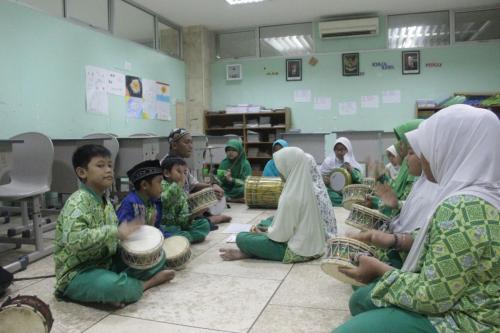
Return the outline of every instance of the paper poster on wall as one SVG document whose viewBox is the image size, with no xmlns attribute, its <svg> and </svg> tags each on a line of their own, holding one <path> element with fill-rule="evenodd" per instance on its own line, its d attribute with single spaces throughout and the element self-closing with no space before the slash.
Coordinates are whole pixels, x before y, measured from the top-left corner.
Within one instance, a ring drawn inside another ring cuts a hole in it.
<svg viewBox="0 0 500 333">
<path fill-rule="evenodd" d="M 361 96 L 361 107 L 364 108 L 379 108 L 379 96 L 377 95 L 368 95 L 366 96 Z"/>
<path fill-rule="evenodd" d="M 102 114 L 103 115 L 108 115 L 108 100 L 106 92 L 100 91 L 96 89 L 87 89 L 86 94 L 86 111 L 90 113 Z"/>
<path fill-rule="evenodd" d="M 299 103 L 311 102 L 311 90 L 303 89 L 305 90 L 295 90 L 294 93 L 294 102 Z"/>
<path fill-rule="evenodd" d="M 390 90 L 386 91 L 382 91 L 382 103 L 387 104 L 396 104 L 401 103 L 401 91 L 399 90 Z"/>
<path fill-rule="evenodd" d="M 314 110 L 331 110 L 331 106 L 332 100 L 331 102 L 331 97 L 315 97 L 314 100 Z"/>
<path fill-rule="evenodd" d="M 125 75 L 120 73 L 111 71 L 107 71 L 107 77 L 106 75 L 107 81 L 107 92 L 110 94 L 121 96 L 125 96 Z"/>
<path fill-rule="evenodd" d="M 339 115 L 353 115 L 357 113 L 357 103 L 354 101 L 349 101 L 347 102 L 341 102 L 338 104 L 339 110 Z"/>
<path fill-rule="evenodd" d="M 106 81 L 107 71 L 103 69 L 97 67 L 91 66 L 85 66 L 86 74 L 86 108 L 87 112 L 92 113 L 103 114 L 108 115 L 108 103 L 106 90 Z"/>
<path fill-rule="evenodd" d="M 142 79 L 143 106 L 142 115 L 142 119 L 156 119 L 157 117 L 156 97 L 158 88 L 155 80 Z"/>
<path fill-rule="evenodd" d="M 126 97 L 127 107 L 127 115 L 129 118 L 142 119 L 143 119 L 143 113 L 142 115 L 143 107 L 143 102 L 142 98 L 132 97 Z"/>
<path fill-rule="evenodd" d="M 157 88 L 158 88 L 156 97 L 157 119 L 162 120 L 171 120 L 170 105 L 171 102 L 170 97 L 170 87 L 167 83 L 157 82 Z"/>
<path fill-rule="evenodd" d="M 141 98 L 142 98 L 143 94 L 143 90 L 141 78 L 133 76 L 128 76 L 128 75 L 124 78 L 126 78 L 126 96 Z"/>
</svg>

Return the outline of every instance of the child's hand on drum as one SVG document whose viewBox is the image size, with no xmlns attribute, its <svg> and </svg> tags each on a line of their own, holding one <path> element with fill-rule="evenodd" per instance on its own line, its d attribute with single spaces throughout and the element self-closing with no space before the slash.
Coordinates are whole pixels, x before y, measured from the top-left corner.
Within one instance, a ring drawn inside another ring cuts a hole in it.
<svg viewBox="0 0 500 333">
<path fill-rule="evenodd" d="M 389 185 L 385 184 L 380 184 L 375 187 L 375 191 L 378 196 L 380 197 L 383 202 L 385 206 L 392 208 L 397 208 L 398 206 L 398 199 L 395 193 Z"/>
<path fill-rule="evenodd" d="M 338 270 L 342 273 L 351 278 L 362 283 L 367 284 L 380 277 L 388 271 L 392 270 L 392 267 L 384 263 L 373 257 L 360 254 L 353 260 L 358 263 L 357 267 L 350 268 L 346 267 L 339 267 Z"/>
<path fill-rule="evenodd" d="M 348 162 L 344 162 L 343 167 L 349 171 L 351 174 L 352 170 L 352 167 Z"/>
<path fill-rule="evenodd" d="M 323 176 L 323 180 L 325 184 L 325 185 L 329 186 L 330 182 L 330 178 L 327 176 Z"/>
<path fill-rule="evenodd" d="M 224 191 L 219 185 L 215 184 L 213 184 L 212 187 L 218 200 L 222 199 L 224 195 Z"/>
<path fill-rule="evenodd" d="M 117 229 L 118 229 L 118 236 L 120 240 L 124 240 L 126 239 L 133 233 L 143 225 L 144 225 L 144 219 L 142 218 L 137 218 L 131 221 L 126 221 L 120 224 Z"/>
<path fill-rule="evenodd" d="M 366 195 L 364 204 L 363 204 L 364 206 L 369 208 L 373 208 L 373 201 L 372 203 L 373 196 L 369 195 Z"/>
</svg>

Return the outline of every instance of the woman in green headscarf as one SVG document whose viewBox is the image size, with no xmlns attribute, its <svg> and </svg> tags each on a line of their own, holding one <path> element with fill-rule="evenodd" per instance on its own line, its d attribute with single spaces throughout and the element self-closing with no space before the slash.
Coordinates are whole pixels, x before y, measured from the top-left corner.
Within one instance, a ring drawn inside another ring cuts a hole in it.
<svg viewBox="0 0 500 333">
<path fill-rule="evenodd" d="M 252 171 L 250 164 L 247 159 L 242 145 L 240 141 L 236 139 L 230 139 L 226 145 L 225 150 L 227 156 L 220 164 L 217 173 L 217 177 L 221 184 L 227 198 L 233 201 L 241 201 L 244 197 L 244 186 L 246 178 L 251 175 Z"/>
<path fill-rule="evenodd" d="M 394 128 L 394 132 L 397 139 L 396 148 L 402 161 L 397 178 L 389 185 L 379 185 L 376 192 L 377 196 L 372 198 L 372 202 L 373 208 L 377 208 L 386 215 L 390 216 L 394 216 L 398 214 L 401 208 L 402 204 L 408 196 L 414 183 L 418 178 L 409 174 L 408 169 L 408 164 L 406 156 L 408 152 L 409 144 L 405 134 L 413 130 L 417 129 L 419 125 L 423 120 L 419 119 L 414 119 Z M 382 198 L 383 204 L 380 201 Z"/>
</svg>

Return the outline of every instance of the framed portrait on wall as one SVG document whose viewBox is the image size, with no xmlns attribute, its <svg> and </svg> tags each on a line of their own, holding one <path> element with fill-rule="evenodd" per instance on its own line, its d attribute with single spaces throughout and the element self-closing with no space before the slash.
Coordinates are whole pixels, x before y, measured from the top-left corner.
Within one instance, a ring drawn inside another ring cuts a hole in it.
<svg viewBox="0 0 500 333">
<path fill-rule="evenodd" d="M 286 59 L 286 81 L 301 81 L 302 79 L 302 59 Z"/>
<path fill-rule="evenodd" d="M 402 73 L 403 75 L 412 74 L 419 74 L 420 72 L 420 51 L 403 51 L 402 54 Z"/>
<path fill-rule="evenodd" d="M 342 54 L 342 75 L 345 76 L 359 76 L 359 53 L 346 53 Z"/>
<path fill-rule="evenodd" d="M 242 65 L 240 64 L 229 64 L 231 65 L 226 65 L 226 80 L 242 80 Z"/>
</svg>

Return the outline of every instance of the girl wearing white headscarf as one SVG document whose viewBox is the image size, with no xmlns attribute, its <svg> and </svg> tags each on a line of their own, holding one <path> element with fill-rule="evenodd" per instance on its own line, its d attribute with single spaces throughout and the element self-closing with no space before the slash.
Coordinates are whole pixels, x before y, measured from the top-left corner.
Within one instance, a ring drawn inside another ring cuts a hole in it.
<svg viewBox="0 0 500 333">
<path fill-rule="evenodd" d="M 392 145 L 386 149 L 386 152 L 388 156 L 389 162 L 385 167 L 386 175 L 391 182 L 395 180 L 396 179 L 400 169 L 399 156 L 394 145 Z"/>
<path fill-rule="evenodd" d="M 363 178 L 361 171 L 361 165 L 356 161 L 350 140 L 344 137 L 340 137 L 335 141 L 334 148 L 334 154 L 326 158 L 320 167 L 320 171 L 323 177 L 325 184 L 329 185 L 330 180 L 329 178 L 334 169 L 339 168 L 345 168 L 351 175 L 352 183 L 357 184 L 361 183 Z M 334 206 L 341 206 L 343 197 L 341 192 L 337 192 L 333 190 L 328 186 L 327 190 L 331 201 Z"/>
<path fill-rule="evenodd" d="M 432 116 L 416 130 L 406 134 L 413 151 L 421 156 L 424 172 L 429 180 L 438 184 L 440 188 L 431 212 L 417 237 L 413 242 L 410 253 L 401 270 L 394 270 L 374 258 L 359 257 L 359 267 L 343 272 L 367 283 L 380 276 L 371 293 L 373 308 L 357 315 L 333 332 L 382 332 L 382 326 L 385 333 L 398 332 L 496 332 L 500 330 L 499 299 L 500 279 L 500 150 L 497 144 L 500 140 L 500 121 L 492 112 L 464 105 L 455 105 L 444 109 Z M 403 237 L 395 236 L 396 248 Z M 385 325 L 390 315 L 391 325 Z"/>
<path fill-rule="evenodd" d="M 239 249 L 220 249 L 221 257 L 226 260 L 242 259 L 252 257 L 280 261 L 287 263 L 310 260 L 321 256 L 324 252 L 327 239 L 336 235 L 336 223 L 334 212 L 317 166 L 312 156 L 303 152 L 299 147 L 282 148 L 273 155 L 277 169 L 286 180 L 278 205 L 277 211 L 272 221 L 265 220 L 253 229 L 253 232 L 240 232 L 235 240 Z"/>
</svg>

